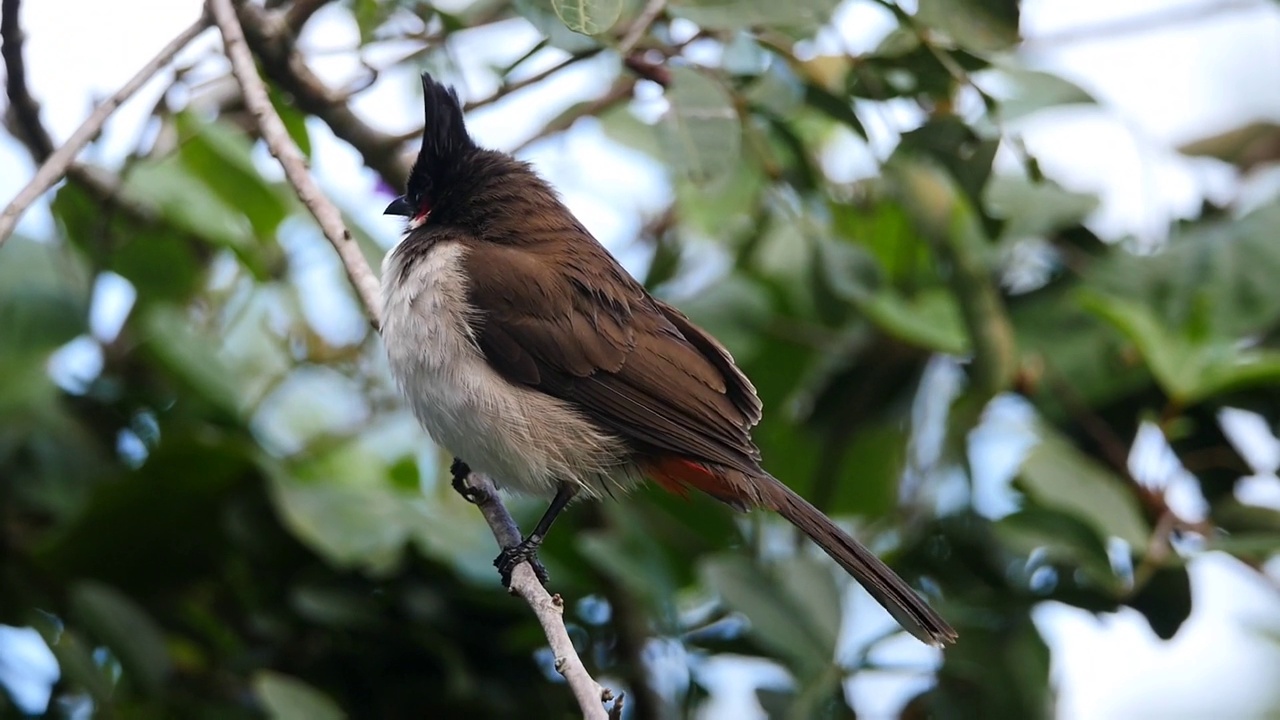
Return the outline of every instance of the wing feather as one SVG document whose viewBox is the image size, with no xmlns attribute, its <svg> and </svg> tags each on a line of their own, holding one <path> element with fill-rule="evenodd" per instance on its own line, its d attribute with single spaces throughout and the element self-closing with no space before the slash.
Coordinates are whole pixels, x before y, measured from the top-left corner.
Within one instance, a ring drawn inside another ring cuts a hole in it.
<svg viewBox="0 0 1280 720">
<path fill-rule="evenodd" d="M 474 338 L 491 366 L 510 382 L 533 388 L 570 402 L 600 425 L 630 441 L 640 452 L 679 456 L 754 473 L 759 472 L 759 453 L 749 434 L 760 417 L 760 404 L 753 387 L 720 344 L 673 308 L 649 296 L 592 237 L 586 235 L 573 247 L 574 257 L 558 256 L 565 244 L 529 242 L 521 244 L 469 243 L 465 259 Z"/>
</svg>

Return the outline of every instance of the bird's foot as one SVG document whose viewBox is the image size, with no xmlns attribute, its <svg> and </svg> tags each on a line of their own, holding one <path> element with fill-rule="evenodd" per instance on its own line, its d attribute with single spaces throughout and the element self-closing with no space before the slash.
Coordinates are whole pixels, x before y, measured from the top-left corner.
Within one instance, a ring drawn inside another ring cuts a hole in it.
<svg viewBox="0 0 1280 720">
<path fill-rule="evenodd" d="M 548 573 L 537 557 L 537 552 L 542 542 L 542 538 L 536 535 L 532 535 L 515 545 L 504 549 L 493 562 L 499 572 L 504 587 L 510 588 L 513 570 L 522 563 L 528 561 L 540 583 L 546 588 L 548 581 Z"/>
<path fill-rule="evenodd" d="M 451 484 L 454 490 L 469 502 L 479 505 L 488 499 L 487 494 L 483 491 L 468 485 L 466 481 L 471 472 L 469 465 L 464 460 L 455 457 L 451 464 L 450 471 L 452 478 Z"/>
</svg>

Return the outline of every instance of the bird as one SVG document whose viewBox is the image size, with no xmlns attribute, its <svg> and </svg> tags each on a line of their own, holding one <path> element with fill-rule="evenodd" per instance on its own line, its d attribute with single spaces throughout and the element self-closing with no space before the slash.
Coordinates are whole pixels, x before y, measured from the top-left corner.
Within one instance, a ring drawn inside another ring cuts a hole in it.
<svg viewBox="0 0 1280 720">
<path fill-rule="evenodd" d="M 405 237 L 385 255 L 382 268 L 383 338 L 390 371 L 414 415 L 434 441 L 455 456 L 455 476 L 475 470 L 514 492 L 552 498 L 532 533 L 495 559 L 505 585 L 514 566 L 531 560 L 546 584 L 535 554 L 557 516 L 575 498 L 619 497 L 646 481 L 682 496 L 695 489 L 740 511 L 762 508 L 776 512 L 808 536 L 878 601 L 908 632 L 929 645 L 941 647 L 956 640 L 956 632 L 908 583 L 805 499 L 767 472 L 750 433 L 763 413 L 755 388 L 722 344 L 670 304 L 654 297 L 615 260 L 563 203 L 554 188 L 529 165 L 504 152 L 482 147 L 470 137 L 456 91 L 423 73 L 424 139 L 403 193 L 388 205 L 384 214 L 405 218 Z"/>
</svg>

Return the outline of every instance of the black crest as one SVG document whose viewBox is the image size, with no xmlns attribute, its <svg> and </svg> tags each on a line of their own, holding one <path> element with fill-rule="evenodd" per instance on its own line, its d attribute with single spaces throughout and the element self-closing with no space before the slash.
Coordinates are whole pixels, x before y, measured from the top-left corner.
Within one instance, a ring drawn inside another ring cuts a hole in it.
<svg viewBox="0 0 1280 720">
<path fill-rule="evenodd" d="M 422 78 L 424 109 L 424 130 L 422 147 L 410 175 L 408 186 L 408 196 L 413 199 L 422 199 L 429 196 L 433 185 L 446 180 L 476 146 L 467 132 L 460 102 L 454 90 L 435 81 L 429 73 L 423 73 Z"/>
</svg>

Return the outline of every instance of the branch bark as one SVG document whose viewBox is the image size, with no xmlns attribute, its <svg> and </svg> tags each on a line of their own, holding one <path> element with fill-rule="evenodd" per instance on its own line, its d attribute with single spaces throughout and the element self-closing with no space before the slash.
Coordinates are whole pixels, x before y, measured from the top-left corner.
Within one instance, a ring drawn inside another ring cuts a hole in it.
<svg viewBox="0 0 1280 720">
<path fill-rule="evenodd" d="M 605 720 L 612 711 L 606 712 L 602 703 L 614 700 L 614 707 L 621 709 L 622 696 L 614 697 L 611 691 L 598 684 L 590 675 L 577 654 L 563 622 L 563 600 L 558 594 L 550 595 L 537 578 L 532 566 L 526 562 L 513 569 L 510 590 L 530 605 L 542 626 L 555 660 L 555 668 L 566 680 L 587 720 Z M 523 538 L 516 523 L 500 500 L 497 489 L 491 479 L 473 472 L 466 477 L 464 497 L 477 506 L 501 547 L 506 548 L 519 544 Z"/>
<path fill-rule="evenodd" d="M 636 79 L 628 77 L 620 77 L 604 95 L 565 113 L 552 120 L 537 133 L 511 150 L 511 154 L 518 154 L 536 142 L 569 129 L 578 120 L 586 116 L 595 115 L 617 103 L 630 98 L 634 91 Z"/>
<path fill-rule="evenodd" d="M 24 211 L 55 183 L 67 173 L 79 152 L 93 140 L 116 109 L 143 86 L 181 50 L 207 27 L 209 21 L 204 16 L 177 36 L 115 93 L 98 106 L 62 146 L 49 154 L 32 179 L 0 213 L 0 245 L 7 241 Z M 10 83 L 19 82 L 25 94 L 25 78 L 11 74 Z M 38 153 L 38 144 L 33 143 L 33 152 Z M 43 135 L 43 126 L 37 125 Z M 5 34 L 7 48 L 9 43 Z M 16 7 L 17 1 L 11 2 Z"/>
<path fill-rule="evenodd" d="M 8 120 L 15 134 L 31 151 L 37 163 L 42 163 L 53 151 L 53 141 L 39 119 L 40 107 L 27 88 L 23 48 L 25 37 L 21 29 L 20 20 L 21 0 L 4 0 L 0 5 L 0 37 L 4 41 L 0 49 L 7 70 L 6 91 L 9 102 Z"/>
<path fill-rule="evenodd" d="M 208 0 L 209 8 L 224 38 L 225 50 L 241 88 L 247 106 L 258 124 L 261 136 L 284 169 L 288 180 L 336 249 L 374 327 L 381 327 L 378 282 L 342 221 L 339 212 L 320 191 L 307 170 L 304 157 L 292 141 L 270 101 L 262 79 L 258 76 L 253 56 L 233 0 Z M 563 600 L 546 592 L 528 562 L 514 568 L 510 589 L 530 606 L 542 627 L 555 657 L 556 668 L 565 677 L 586 719 L 605 720 L 610 716 L 601 702 L 614 699 L 612 693 L 598 684 L 587 671 L 573 645 L 563 621 Z M 489 478 L 473 473 L 467 479 L 469 496 L 478 507 L 498 542 L 504 549 L 522 541 L 519 528 L 499 499 L 496 487 Z M 620 714 L 621 697 L 612 706 Z M 241 5 L 241 12 L 246 12 L 248 5 Z"/>
<path fill-rule="evenodd" d="M 666 7 L 666 0 L 648 0 L 638 17 L 633 21 L 619 45 L 618 50 L 619 55 L 625 58 L 637 45 L 649 28 Z"/>
<path fill-rule="evenodd" d="M 209 7 L 223 36 L 225 49 L 235 76 L 241 87 L 246 106 L 253 116 L 263 139 L 284 170 L 287 179 L 337 252 L 350 279 L 375 328 L 380 328 L 379 283 L 342 219 L 340 211 L 327 199 L 308 172 L 305 158 L 290 137 L 282 121 L 272 105 L 265 86 L 257 73 L 255 63 L 231 0 L 210 0 Z"/>
<path fill-rule="evenodd" d="M 296 46 L 288 18 L 248 3 L 240 3 L 236 9 L 247 44 L 259 60 L 266 76 L 290 96 L 299 109 L 320 119 L 328 125 L 335 135 L 353 146 L 360 154 L 365 164 L 376 171 L 392 186 L 404 185 L 409 173 L 412 160 L 401 152 L 403 141 L 395 136 L 376 129 L 363 121 L 346 102 L 346 98 L 328 87 L 307 65 Z"/>
</svg>

